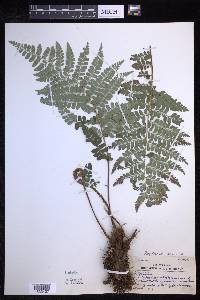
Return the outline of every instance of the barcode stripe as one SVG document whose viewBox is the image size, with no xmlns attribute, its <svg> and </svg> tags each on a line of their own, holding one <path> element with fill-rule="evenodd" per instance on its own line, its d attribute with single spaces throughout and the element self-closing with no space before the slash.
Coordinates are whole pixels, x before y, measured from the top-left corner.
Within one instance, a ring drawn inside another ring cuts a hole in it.
<svg viewBox="0 0 200 300">
<path fill-rule="evenodd" d="M 56 293 L 56 284 L 54 283 L 32 283 L 30 284 L 29 285 L 29 294 L 49 294 Z"/>
</svg>

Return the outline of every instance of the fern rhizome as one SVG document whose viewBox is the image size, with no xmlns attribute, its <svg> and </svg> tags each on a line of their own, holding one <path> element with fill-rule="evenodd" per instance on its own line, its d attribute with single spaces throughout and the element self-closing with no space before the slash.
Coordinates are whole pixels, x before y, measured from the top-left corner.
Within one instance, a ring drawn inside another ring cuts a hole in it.
<svg viewBox="0 0 200 300">
<path fill-rule="evenodd" d="M 74 125 L 76 130 L 81 130 L 85 137 L 87 142 L 92 144 L 93 148 L 92 153 L 96 160 L 106 160 L 107 192 L 105 197 L 100 190 L 100 183 L 93 178 L 93 170 L 92 165 L 89 161 L 84 168 L 76 168 L 73 172 L 73 176 L 77 183 L 82 186 L 91 210 L 99 227 L 107 240 L 108 245 L 103 258 L 103 264 L 107 274 L 107 278 L 103 283 L 112 285 L 114 292 L 123 293 L 134 289 L 134 278 L 130 269 L 128 252 L 132 242 L 138 233 L 136 228 L 128 236 L 124 227 L 114 215 L 112 210 L 110 197 L 111 175 L 119 174 L 113 185 L 123 184 L 124 180 L 129 179 L 133 189 L 138 192 L 138 196 L 134 203 L 136 212 L 144 202 L 148 207 L 160 204 L 167 199 L 168 186 L 169 182 L 180 186 L 179 180 L 173 174 L 175 170 L 184 173 L 182 165 L 187 163 L 186 159 L 180 154 L 179 146 L 189 145 L 187 139 L 188 135 L 181 130 L 182 119 L 180 113 L 188 111 L 186 107 L 163 91 L 157 91 L 154 82 L 152 54 L 151 47 L 141 53 L 132 55 L 130 59 L 132 63 L 132 71 L 121 74 L 119 70 L 124 61 L 117 62 L 103 69 L 104 58 L 102 44 L 93 60 L 89 64 L 89 43 L 85 46 L 76 61 L 71 47 L 68 42 L 65 52 L 57 41 L 54 46 L 43 49 L 40 43 L 37 47 L 30 45 L 9 41 L 33 66 L 35 79 L 43 84 L 42 88 L 37 90 L 41 103 L 57 108 L 61 116 L 68 125 Z M 94 209 L 89 191 L 96 193 L 110 219 L 111 228 L 107 230 L 98 217 Z M 133 73 L 137 80 L 128 80 L 129 75 Z M 124 101 L 117 101 L 115 96 L 120 94 Z M 113 160 L 113 151 L 118 152 L 118 158 Z"/>
</svg>

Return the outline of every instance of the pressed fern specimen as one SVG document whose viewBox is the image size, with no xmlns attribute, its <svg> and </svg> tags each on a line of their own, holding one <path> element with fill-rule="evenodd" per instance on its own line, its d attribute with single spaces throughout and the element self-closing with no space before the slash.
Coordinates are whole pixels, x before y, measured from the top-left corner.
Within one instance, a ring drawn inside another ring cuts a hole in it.
<svg viewBox="0 0 200 300">
<path fill-rule="evenodd" d="M 125 231 L 124 227 L 114 215 L 112 211 L 110 195 L 111 174 L 118 173 L 113 186 L 123 183 L 125 179 L 129 179 L 134 190 L 138 191 L 138 196 L 134 203 L 136 212 L 143 202 L 147 206 L 158 205 L 167 200 L 168 181 L 180 186 L 179 180 L 173 174 L 174 170 L 184 173 L 182 164 L 187 162 L 177 149 L 180 145 L 184 146 L 189 145 L 186 139 L 188 135 L 181 130 L 182 119 L 179 113 L 187 111 L 186 107 L 163 91 L 157 91 L 154 84 L 153 71 L 153 65 L 151 47 L 146 51 L 131 56 L 132 66 L 138 80 L 126 80 L 133 71 L 122 73 L 118 72 L 123 61 L 119 61 L 104 69 L 102 67 L 104 58 L 101 44 L 97 54 L 91 63 L 89 63 L 89 43 L 85 45 L 76 62 L 72 49 L 67 42 L 66 54 L 58 42 L 53 46 L 43 50 L 41 44 L 36 46 L 9 41 L 33 66 L 35 79 L 43 84 L 42 88 L 37 90 L 41 103 L 57 108 L 61 116 L 68 125 L 74 125 L 76 130 L 82 130 L 87 142 L 93 145 L 92 155 L 98 160 L 105 160 L 107 164 L 107 193 L 106 197 L 99 191 L 100 182 L 96 181 L 93 176 L 91 162 L 87 163 L 84 168 L 76 168 L 73 172 L 73 177 L 83 188 L 91 210 L 100 228 L 108 241 L 108 246 L 103 258 L 103 264 L 108 274 L 105 284 L 110 284 L 116 292 L 121 293 L 132 290 L 134 286 L 134 279 L 130 270 L 128 253 L 131 243 L 137 234 L 137 228 L 129 236 Z M 111 229 L 107 231 L 100 221 L 94 209 L 89 194 L 89 189 L 96 193 L 102 203 L 111 222 Z M 113 100 L 113 95 L 121 94 L 123 101 Z M 113 152 L 117 150 L 118 155 L 117 159 L 113 159 Z"/>
</svg>

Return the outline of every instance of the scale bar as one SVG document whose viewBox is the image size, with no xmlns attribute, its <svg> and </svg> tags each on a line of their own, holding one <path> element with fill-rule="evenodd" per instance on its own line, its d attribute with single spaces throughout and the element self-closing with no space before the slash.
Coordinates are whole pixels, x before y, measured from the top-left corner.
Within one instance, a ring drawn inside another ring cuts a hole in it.
<svg viewBox="0 0 200 300">
<path fill-rule="evenodd" d="M 32 19 L 87 19 L 110 18 L 124 18 L 124 5 L 29 5 L 29 17 Z"/>
</svg>

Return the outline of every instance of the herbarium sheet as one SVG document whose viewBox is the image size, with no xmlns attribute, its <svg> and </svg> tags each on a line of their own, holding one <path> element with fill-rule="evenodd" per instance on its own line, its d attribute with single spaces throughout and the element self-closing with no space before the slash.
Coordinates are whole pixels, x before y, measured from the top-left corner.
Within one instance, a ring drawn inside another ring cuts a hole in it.
<svg viewBox="0 0 200 300">
<path fill-rule="evenodd" d="M 36 294 L 93 294 L 98 293 L 195 294 L 195 251 L 194 146 L 193 47 L 193 23 L 144 24 L 106 23 L 38 24 L 6 24 L 5 52 L 6 56 L 5 90 L 6 122 L 6 197 L 5 294 L 21 295 Z"/>
</svg>

